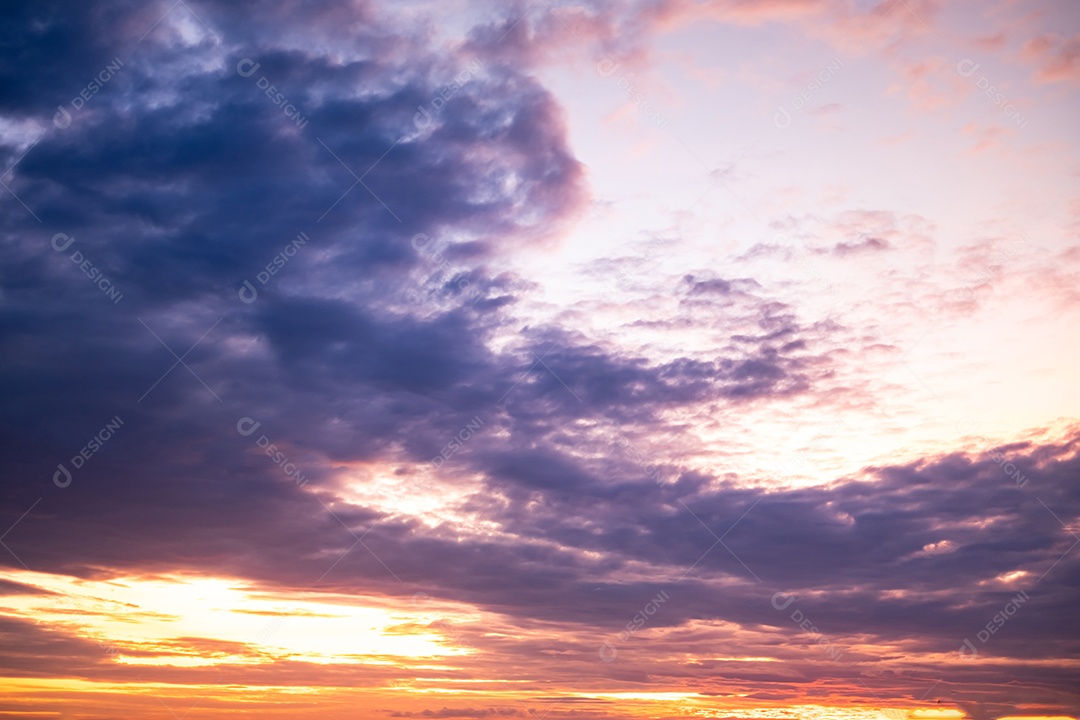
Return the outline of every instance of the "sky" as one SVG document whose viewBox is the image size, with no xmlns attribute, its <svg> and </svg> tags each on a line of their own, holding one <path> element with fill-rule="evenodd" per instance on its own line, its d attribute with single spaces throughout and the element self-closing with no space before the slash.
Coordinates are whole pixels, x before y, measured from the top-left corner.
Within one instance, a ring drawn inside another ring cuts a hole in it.
<svg viewBox="0 0 1080 720">
<path fill-rule="evenodd" d="M 986 720 L 1080 716 L 1080 125 L 1080 6 L 1073 2 L 898 0 L 549 0 L 517 1 L 105 0 L 97 3 L 9 0 L 0 15 L 0 718 L 418 718 L 570 720 Z"/>
</svg>

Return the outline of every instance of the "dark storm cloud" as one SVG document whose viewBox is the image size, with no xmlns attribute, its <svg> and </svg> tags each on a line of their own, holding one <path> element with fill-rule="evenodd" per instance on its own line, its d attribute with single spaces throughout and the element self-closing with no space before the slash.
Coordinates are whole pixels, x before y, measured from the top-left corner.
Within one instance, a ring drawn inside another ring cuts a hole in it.
<svg viewBox="0 0 1080 720">
<path fill-rule="evenodd" d="M 707 487 L 700 478 L 681 485 L 652 483 L 628 462 L 572 460 L 549 452 L 502 453 L 481 459 L 504 502 L 475 503 L 516 537 L 550 541 L 551 545 L 509 549 L 486 542 L 472 549 L 398 540 L 384 545 L 386 562 L 405 579 L 424 574 L 422 557 L 433 567 L 453 567 L 434 584 L 465 599 L 485 586 L 484 602 L 507 613 L 591 624 L 633 613 L 638 605 L 665 588 L 679 596 L 656 622 L 668 626 L 692 618 L 721 618 L 745 624 L 783 627 L 788 618 L 769 603 L 774 591 L 799 597 L 800 609 L 833 634 L 850 637 L 873 635 L 887 642 L 914 642 L 924 650 L 954 652 L 1022 589 L 1032 597 L 1032 611 L 1019 615 L 991 646 L 992 653 L 1021 658 L 1038 657 L 1052 646 L 1066 653 L 1075 648 L 1075 627 L 1063 633 L 1062 620 L 1073 595 L 1080 556 L 1071 553 L 1075 538 L 1054 515 L 1067 525 L 1080 514 L 1080 499 L 1069 481 L 1079 467 L 1074 447 L 1035 464 L 1033 454 L 1013 453 L 1008 461 L 1024 468 L 1031 485 L 1019 488 L 992 457 L 945 456 L 914 465 L 876 469 L 865 479 L 823 488 L 777 491 Z M 668 578 L 649 583 L 619 578 L 639 562 Z M 1027 574 L 1006 581 L 997 578 L 1019 571 Z M 678 577 L 697 562 L 694 571 L 682 582 Z M 720 536 L 726 543 L 706 553 Z"/>
<path fill-rule="evenodd" d="M 7 179 L 30 211 L 9 197 L 3 239 L 9 260 L 3 267 L 6 387 L 11 393 L 7 420 L 15 432 L 40 437 L 81 415 L 86 433 L 101 415 L 138 399 L 173 362 L 213 327 L 185 361 L 223 395 L 243 393 L 246 385 L 213 370 L 228 362 L 263 383 L 275 381 L 273 369 L 245 361 L 229 340 L 264 334 L 274 343 L 302 306 L 318 307 L 318 295 L 351 294 L 348 312 L 385 303 L 405 286 L 453 280 L 409 243 L 414 232 L 498 235 L 506 241 L 542 238 L 574 210 L 581 190 L 577 165 L 565 148 L 552 99 L 535 82 L 504 67 L 474 74 L 429 126 L 416 127 L 416 107 L 437 97 L 467 58 L 435 56 L 416 40 L 364 23 L 363 14 L 345 14 L 366 29 L 348 40 L 354 53 L 393 51 L 385 61 L 330 62 L 327 57 L 274 46 L 289 15 L 303 14 L 305 25 L 344 38 L 334 12 L 284 3 L 259 9 L 252 20 L 227 8 L 199 5 L 198 21 L 178 6 L 163 18 L 84 16 L 69 18 L 47 4 L 13 11 L 7 22 L 12 42 L 36 48 L 35 35 L 83 33 L 128 58 L 124 72 L 93 98 L 93 106 L 62 131 L 49 126 Z M 393 355 L 374 360 L 372 382 L 393 378 L 404 390 L 432 384 L 414 365 L 454 333 L 468 341 L 468 328 L 458 312 L 425 323 L 372 320 L 385 333 L 376 340 Z M 449 252 L 474 291 L 468 300 L 476 311 L 493 311 L 513 299 L 497 295 L 504 282 L 488 277 L 482 262 L 494 249 L 475 241 L 468 252 Z M 256 84 L 266 74 L 307 114 L 309 125 L 300 133 Z M 87 67 L 78 43 L 62 43 L 36 61 L 47 68 Z M 159 406 L 184 404 L 197 395 L 165 382 L 152 398 Z M 245 308 L 237 293 L 245 279 L 258 285 L 261 304 Z M 171 21 L 186 20 L 202 35 L 195 43 L 179 42 Z M 258 73 L 244 78 L 235 67 L 249 55 L 261 64 Z M 123 293 L 114 304 L 94 282 L 100 275 Z M 7 110 L 32 115 L 42 108 L 25 97 Z M 305 231 L 306 245 L 284 258 L 280 250 Z M 221 36 L 249 43 L 238 51 L 223 50 Z M 22 143 L 4 148 L 12 161 L 25 150 Z M 352 167 L 371 186 L 371 193 L 352 176 Z M 513 176 L 514 190 L 493 189 Z M 257 279 L 270 263 L 272 282 Z M 65 440 L 69 447 L 82 441 L 75 433 Z M 289 260 L 278 276 L 275 259 Z M 26 423 L 31 413 L 50 422 Z M 20 23 L 37 29 L 20 35 Z M 201 27 L 203 15 L 216 31 Z"/>
<path fill-rule="evenodd" d="M 538 440 L 561 422 L 581 416 L 650 419 L 657 409 L 712 396 L 766 395 L 788 374 L 768 348 L 755 347 L 725 360 L 649 363 L 573 337 L 543 357 L 575 390 L 567 395 L 551 376 L 535 374 L 534 353 L 566 333 L 560 328 L 526 329 L 521 346 L 496 354 L 485 343 L 528 282 L 487 270 L 487 261 L 517 243 L 542 242 L 576 212 L 584 196 L 580 168 L 566 147 L 560 112 L 550 95 L 524 72 L 468 51 L 433 53 L 420 38 L 381 25 L 359 4 L 345 12 L 286 1 L 272 6 L 123 6 L 65 15 L 59 4 L 8 5 L 4 28 L 12 55 L 32 58 L 41 83 L 11 86 L 6 117 L 38 121 L 7 137 L 10 195 L 0 233 L 7 259 L 0 271 L 4 464 L 18 481 L 4 485 L 5 513 L 15 520 L 40 497 L 44 503 L 34 514 L 51 533 L 47 542 L 4 561 L 91 574 L 101 567 L 138 566 L 143 535 L 157 537 L 160 568 L 184 556 L 225 562 L 244 543 L 321 559 L 348 545 L 349 536 L 259 450 L 263 435 L 313 484 L 327 480 L 335 462 L 381 458 L 397 447 L 411 460 L 428 460 L 470 417 L 494 410 L 519 444 Z M 69 80 L 117 57 L 124 64 L 58 127 L 51 122 L 56 103 L 67 103 Z M 58 527 L 105 522 L 91 562 Z M 305 116 L 303 128 L 262 91 L 265 77 Z M 434 237 L 453 266 L 434 264 L 417 232 Z M 373 512 L 339 510 L 354 529 L 371 524 Z M 249 439 L 235 429 L 243 417 L 262 424 Z M 250 305 L 239 292 L 246 279 L 259 292 Z M 429 121 L 416 111 L 448 96 Z M 229 526 L 232 539 L 216 540 L 205 531 Z M 289 34 L 301 16 L 307 37 Z M 306 546 L 300 528 L 315 529 Z"/>
<path fill-rule="evenodd" d="M 13 0 L 5 5 L 0 28 L 0 89 L 0 101 L 5 115 L 25 118 L 40 117 L 50 121 L 58 104 L 68 100 L 86 86 L 94 73 L 117 56 L 117 29 L 141 3 L 75 4 Z M 110 27 L 112 32 L 95 32 Z"/>
</svg>

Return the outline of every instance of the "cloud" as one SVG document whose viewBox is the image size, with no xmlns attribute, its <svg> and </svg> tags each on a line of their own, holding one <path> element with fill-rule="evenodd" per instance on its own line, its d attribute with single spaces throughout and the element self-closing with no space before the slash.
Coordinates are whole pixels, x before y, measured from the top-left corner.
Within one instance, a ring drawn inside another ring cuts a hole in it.
<svg viewBox="0 0 1080 720">
<path fill-rule="evenodd" d="M 658 3 L 626 10 L 588 5 L 488 16 L 459 43 L 434 43 L 434 28 L 411 28 L 366 2 L 327 7 L 283 0 L 274 4 L 118 4 L 65 11 L 56 3 L 10 4 L 5 43 L 14 64 L 37 67 L 35 80 L 5 65 L 3 153 L 13 193 L 0 227 L 5 262 L 0 269 L 0 457 L 4 576 L 1 667 L 11 676 L 148 682 L 210 684 L 217 669 L 123 665 L 77 623 L 81 610 L 64 606 L 72 621 L 41 626 L 24 607 L 66 600 L 32 584 L 33 572 L 90 583 L 184 573 L 233 579 L 247 590 L 281 596 L 376 597 L 398 609 L 421 591 L 467 607 L 481 618 L 402 618 L 399 626 L 459 634 L 476 652 L 439 667 L 451 680 L 589 677 L 596 690 L 653 686 L 790 701 L 810 691 L 873 702 L 856 680 L 875 669 L 893 697 L 912 697 L 914 679 L 944 666 L 956 683 L 994 684 L 1007 672 L 1020 705 L 1070 691 L 1068 667 L 1046 668 L 1044 658 L 1075 656 L 1073 539 L 1080 508 L 1076 430 L 970 454 L 955 450 L 877 465 L 809 487 L 741 474 L 721 460 L 741 452 L 739 423 L 777 423 L 803 412 L 812 426 L 831 408 L 862 401 L 866 357 L 895 351 L 874 327 L 852 328 L 808 312 L 773 274 L 695 266 L 651 271 L 655 259 L 605 258 L 596 268 L 650 269 L 648 281 L 620 286 L 625 318 L 609 326 L 580 323 L 595 304 L 542 313 L 543 290 L 513 258 L 554 248 L 591 200 L 586 173 L 571 146 L 563 108 L 534 72 L 581 33 L 602 52 L 644 63 L 642 34 L 707 17 L 741 26 L 793 20 L 860 28 L 885 16 L 886 5 L 837 11 L 819 2 Z M 229 682 L 372 688 L 389 686 L 401 669 L 390 665 L 316 667 L 302 658 L 270 658 L 253 644 L 185 633 L 124 646 L 131 659 L 208 656 L 235 670 Z M 936 245 L 932 221 L 882 209 L 776 221 L 829 263 L 871 262 L 905 249 L 920 257 Z M 956 651 L 1022 589 L 1033 599 L 983 650 L 996 664 L 960 664 Z M 823 669 L 820 651 L 770 600 L 788 594 L 854 665 Z M 662 591 L 671 597 L 608 666 L 596 654 Z M 395 710 L 396 717 L 511 717 L 525 714 L 503 705 L 442 706 Z M 738 261 L 797 257 L 792 245 L 756 245 Z M 116 57 L 124 64 L 82 104 L 70 102 Z M 925 279 L 918 267 L 895 271 L 896 287 Z M 606 700 L 580 700 L 584 713 L 607 716 Z M 142 608 L 120 608 L 115 615 L 145 621 Z M 910 3 L 929 19 L 937 5 Z M 60 103 L 71 121 L 52 122 Z"/>
<path fill-rule="evenodd" d="M 890 249 L 889 243 L 885 240 L 874 237 L 865 237 L 856 242 L 844 242 L 838 243 L 833 247 L 831 252 L 836 255 L 842 257 L 853 254 L 865 252 L 870 252 L 886 250 Z"/>
<path fill-rule="evenodd" d="M 444 707 L 438 710 L 428 709 L 416 712 L 391 712 L 389 717 L 448 718 L 481 718 L 504 717 L 521 717 L 523 713 L 513 708 L 490 708 L 486 709 L 474 708 L 450 708 Z"/>
<path fill-rule="evenodd" d="M 1070 82 L 1080 79 L 1080 36 L 1066 37 L 1056 33 L 1047 33 L 1032 38 L 1026 41 L 1021 49 L 1021 57 L 1027 62 L 1036 66 L 1035 78 L 1039 83 Z"/>
<path fill-rule="evenodd" d="M 673 685 L 719 671 L 751 687 L 773 687 L 780 697 L 795 697 L 806 683 L 838 673 L 850 680 L 832 688 L 838 697 L 864 695 L 844 665 L 821 667 L 823 650 L 790 621 L 791 607 L 800 611 L 856 666 L 892 668 L 895 693 L 911 691 L 932 668 L 958 686 L 987 681 L 1004 665 L 1015 680 L 1015 697 L 1046 698 L 1039 688 L 1068 688 L 1067 673 L 1048 674 L 1039 658 L 1075 652 L 1075 636 L 1060 624 L 1072 605 L 1071 578 L 1080 562 L 1069 527 L 1080 517 L 1080 499 L 1069 480 L 1080 467 L 1080 434 L 1055 442 L 997 447 L 978 455 L 944 455 L 905 465 L 868 468 L 864 477 L 813 488 L 774 490 L 730 487 L 701 474 L 686 473 L 677 483 L 658 484 L 615 452 L 597 464 L 548 453 L 475 457 L 493 484 L 469 500 L 499 532 L 485 536 L 445 535 L 446 529 L 384 522 L 365 536 L 365 541 L 405 584 L 398 583 L 368 555 L 346 555 L 324 581 L 319 593 L 384 592 L 391 596 L 422 586 L 499 615 L 480 628 L 463 627 L 461 639 L 497 658 L 516 657 L 531 665 L 544 649 L 560 649 L 579 671 L 596 666 L 596 646 L 619 632 L 661 590 L 671 598 L 648 622 L 646 656 L 621 650 L 624 673 L 648 663 L 653 681 Z M 339 524 L 336 535 L 309 515 L 303 535 L 290 536 L 283 518 L 273 522 L 271 535 L 256 530 L 268 520 L 250 511 L 212 516 L 201 506 L 177 523 L 158 512 L 155 531 L 129 522 L 161 500 L 129 494 L 124 499 L 125 533 L 109 535 L 106 528 L 117 521 L 87 505 L 65 523 L 32 514 L 13 541 L 46 568 L 50 546 L 63 547 L 70 566 L 73 552 L 112 564 L 111 544 L 124 545 L 123 560 L 147 568 L 155 556 L 170 568 L 236 574 L 263 587 L 302 587 L 306 565 L 327 566 L 351 541 Z M 701 654 L 733 642 L 749 657 L 781 656 L 795 673 L 768 676 L 755 667 L 705 661 L 684 670 L 664 660 L 670 654 Z M 19 644 L 18 667 L 47 667 L 63 649 L 54 635 Z M 984 644 L 976 636 L 1022 590 L 1031 600 Z M 241 652 L 236 647 L 177 637 L 171 652 Z M 957 652 L 966 638 L 977 644 L 981 654 L 996 658 L 996 667 L 962 662 Z M 566 633 L 559 642 L 529 635 L 536 623 L 555 623 Z M 771 599 L 777 591 L 796 599 L 784 613 L 777 610 Z M 259 548 L 240 564 L 221 548 Z M 356 520 L 345 504 L 335 503 L 335 510 L 348 526 Z M 296 499 L 272 500 L 296 515 Z M 236 669 L 255 678 L 266 668 Z M 101 651 L 85 646 L 86 662 Z M 35 666 L 23 654 L 31 652 L 42 659 Z M 212 545 L 197 540 L 208 533 L 217 539 Z"/>
</svg>

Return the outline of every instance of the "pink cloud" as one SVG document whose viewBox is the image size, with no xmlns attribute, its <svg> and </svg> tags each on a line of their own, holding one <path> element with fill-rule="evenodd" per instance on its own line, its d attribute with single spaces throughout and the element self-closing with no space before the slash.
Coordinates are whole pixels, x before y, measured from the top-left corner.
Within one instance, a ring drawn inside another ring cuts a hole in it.
<svg viewBox="0 0 1080 720">
<path fill-rule="evenodd" d="M 911 141 L 914 137 L 914 131 L 909 130 L 899 134 L 887 137 L 881 140 L 882 144 L 887 146 L 896 145 Z"/>
<path fill-rule="evenodd" d="M 981 50 L 989 52 L 994 52 L 999 51 L 1005 47 L 1006 38 L 1004 33 L 998 33 L 993 35 L 977 37 L 973 41 L 975 46 Z"/>
<path fill-rule="evenodd" d="M 929 111 L 951 104 L 956 95 L 939 86 L 937 81 L 943 76 L 948 77 L 943 70 L 947 63 L 939 57 L 914 62 L 898 67 L 897 72 L 900 82 L 889 89 L 893 93 L 905 88 L 908 99 L 918 108 Z"/>
<path fill-rule="evenodd" d="M 1036 37 L 1026 42 L 1020 51 L 1023 59 L 1036 65 L 1035 80 L 1044 84 L 1062 81 L 1073 82 L 1080 80 L 1080 34 L 1068 38 L 1052 33 Z"/>
<path fill-rule="evenodd" d="M 726 0 L 721 2 L 705 3 L 689 2 L 685 0 L 665 0 L 647 9 L 645 16 L 648 22 L 661 29 L 669 29 L 705 18 L 740 24 L 755 25 L 773 21 L 795 20 L 825 14 L 830 4 L 822 0 L 768 0 L 761 2 L 750 0 Z"/>
<path fill-rule="evenodd" d="M 977 141 L 968 151 L 972 154 L 978 154 L 984 151 L 995 148 L 1003 150 L 1007 148 L 1005 140 L 1011 136 L 1015 135 L 1015 131 L 1011 128 L 994 125 L 980 129 L 976 122 L 966 124 L 960 131 L 964 136 L 974 136 Z"/>
<path fill-rule="evenodd" d="M 725 0 L 703 3 L 692 0 L 663 0 L 644 11 L 642 18 L 645 25 L 662 32 L 705 19 L 734 24 L 757 25 L 773 22 L 801 22 L 821 20 L 822 34 L 839 47 L 858 49 L 864 47 L 868 38 L 881 38 L 897 32 L 904 34 L 933 32 L 932 28 L 939 3 L 935 0 L 908 0 L 904 2 L 885 0 L 863 10 L 853 5 L 832 3 L 822 0 Z"/>
</svg>

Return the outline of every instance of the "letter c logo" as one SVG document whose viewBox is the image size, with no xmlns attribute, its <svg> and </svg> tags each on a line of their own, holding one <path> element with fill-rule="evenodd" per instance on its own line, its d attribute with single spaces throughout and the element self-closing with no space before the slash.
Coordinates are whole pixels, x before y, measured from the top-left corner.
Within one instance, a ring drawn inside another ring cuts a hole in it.
<svg viewBox="0 0 1080 720">
<path fill-rule="evenodd" d="M 71 125 L 71 121 L 72 119 L 70 113 L 62 106 L 58 106 L 57 112 L 54 116 L 53 121 L 54 126 L 59 129 L 65 129 Z"/>
<path fill-rule="evenodd" d="M 433 239 L 424 233 L 418 233 L 412 237 L 411 244 L 414 249 L 421 252 L 425 250 L 433 243 Z M 418 241 L 427 241 L 422 245 L 418 244 Z"/>
<path fill-rule="evenodd" d="M 964 417 L 957 421 L 955 426 L 957 431 L 966 434 L 975 431 L 977 431 L 980 426 L 979 422 L 969 417 Z"/>
<path fill-rule="evenodd" d="M 64 233 L 57 233 L 52 238 L 51 243 L 54 249 L 59 252 L 65 251 L 75 240 L 75 238 L 69 236 Z M 58 240 L 67 240 L 63 245 L 58 245 Z"/>
<path fill-rule="evenodd" d="M 236 68 L 239 75 L 243 77 L 249 77 L 257 71 L 261 65 L 250 58 L 245 58 L 238 62 Z M 248 69 L 244 69 L 245 64 Z"/>
<path fill-rule="evenodd" d="M 961 658 L 977 658 L 978 652 L 975 647 L 970 641 L 971 640 L 965 638 L 962 645 L 959 650 L 959 654 Z"/>
<path fill-rule="evenodd" d="M 261 423 L 249 417 L 242 417 L 237 423 L 237 432 L 243 436 L 249 436 L 253 434 L 255 430 L 260 427 Z"/>
<path fill-rule="evenodd" d="M 771 603 L 776 610 L 784 610 L 792 604 L 795 600 L 795 596 L 786 594 L 781 592 L 777 592 L 772 597 Z"/>
<path fill-rule="evenodd" d="M 414 115 L 413 121 L 417 128 L 422 130 L 428 128 L 432 123 L 432 115 L 422 106 L 418 106 L 418 110 Z"/>
<path fill-rule="evenodd" d="M 774 124 L 777 128 L 782 130 L 785 129 L 791 125 L 792 119 L 790 114 L 782 105 L 778 107 L 773 120 Z"/>
<path fill-rule="evenodd" d="M 599 647 L 599 656 L 602 661 L 606 663 L 612 663 L 617 657 L 617 651 L 614 645 L 610 641 L 606 641 Z"/>
<path fill-rule="evenodd" d="M 597 63 L 596 70 L 599 75 L 606 78 L 615 73 L 620 64 L 609 58 L 603 58 Z"/>
<path fill-rule="evenodd" d="M 258 292 L 254 286 L 247 280 L 245 280 L 243 285 L 238 292 L 239 298 L 244 304 L 252 304 L 257 298 Z"/>
<path fill-rule="evenodd" d="M 973 60 L 965 58 L 958 63 L 956 67 L 957 73 L 961 76 L 967 78 L 974 74 L 979 69 L 980 64 L 974 62 Z"/>
<path fill-rule="evenodd" d="M 60 488 L 66 488 L 72 483 L 72 475 L 62 463 L 59 463 L 57 472 L 54 473 L 53 480 L 54 484 Z M 66 479 L 61 480 L 61 475 Z"/>
</svg>

